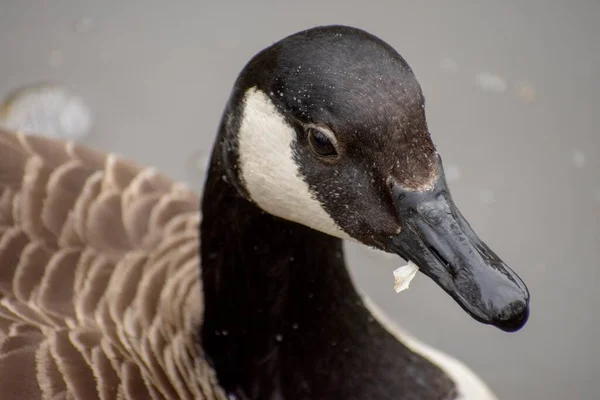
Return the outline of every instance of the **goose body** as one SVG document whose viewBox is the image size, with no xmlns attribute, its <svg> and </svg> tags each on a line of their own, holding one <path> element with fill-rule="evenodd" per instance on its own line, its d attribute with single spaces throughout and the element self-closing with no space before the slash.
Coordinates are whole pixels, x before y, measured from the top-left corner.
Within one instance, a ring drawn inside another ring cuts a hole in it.
<svg viewBox="0 0 600 400">
<path fill-rule="evenodd" d="M 199 197 L 183 185 L 175 183 L 150 168 L 143 168 L 115 156 L 95 152 L 76 144 L 38 137 L 0 132 L 0 267 L 0 393 L 8 399 L 142 399 L 151 398 L 214 399 L 225 398 L 216 383 L 214 373 L 199 352 L 196 336 L 202 313 L 201 285 L 198 276 L 199 255 L 198 250 Z"/>
<path fill-rule="evenodd" d="M 405 334 L 356 291 L 345 266 L 341 239 L 356 240 L 414 261 L 476 319 L 513 332 L 527 321 L 528 292 L 523 283 L 472 233 L 449 198 L 440 161 L 424 124 L 421 92 L 408 66 L 394 50 L 377 38 L 354 28 L 336 26 L 311 29 L 284 39 L 255 56 L 239 76 L 225 110 L 215 145 L 202 199 L 183 184 L 113 154 L 105 154 L 74 143 L 0 130 L 0 394 L 10 399 L 359 399 L 496 399 L 486 385 L 463 364 Z M 446 262 L 453 269 L 452 279 L 440 272 Z M 389 82 L 377 85 L 383 75 Z M 433 245 L 437 259 L 429 253 Z"/>
</svg>

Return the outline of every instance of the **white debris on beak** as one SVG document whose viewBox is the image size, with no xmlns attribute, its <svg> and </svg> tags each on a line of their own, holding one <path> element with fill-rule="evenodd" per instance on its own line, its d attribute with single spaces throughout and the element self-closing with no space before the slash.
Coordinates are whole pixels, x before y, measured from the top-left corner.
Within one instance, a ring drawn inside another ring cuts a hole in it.
<svg viewBox="0 0 600 400">
<path fill-rule="evenodd" d="M 402 266 L 396 269 L 393 273 L 395 282 L 394 286 L 394 290 L 399 293 L 409 288 L 409 284 L 415 276 L 419 269 L 417 265 L 410 261 L 409 261 L 407 265 Z"/>
</svg>

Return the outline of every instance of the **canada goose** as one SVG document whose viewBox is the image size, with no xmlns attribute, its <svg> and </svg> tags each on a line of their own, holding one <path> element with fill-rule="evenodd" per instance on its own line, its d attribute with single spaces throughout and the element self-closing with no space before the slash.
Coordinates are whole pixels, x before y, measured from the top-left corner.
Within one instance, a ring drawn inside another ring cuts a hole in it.
<svg viewBox="0 0 600 400">
<path fill-rule="evenodd" d="M 529 296 L 526 286 L 476 235 L 454 205 L 445 182 L 440 159 L 428 133 L 421 90 L 409 66 L 397 52 L 377 37 L 351 27 L 331 26 L 311 29 L 289 36 L 260 52 L 247 64 L 236 81 L 215 142 L 202 201 L 193 191 L 147 167 L 70 142 L 2 131 L 0 137 L 0 392 L 3 399 L 439 399 L 495 399 L 484 383 L 462 364 L 402 334 L 356 292 L 345 266 L 341 239 L 350 239 L 398 255 L 415 263 L 477 320 L 513 332 L 527 321 Z"/>
</svg>

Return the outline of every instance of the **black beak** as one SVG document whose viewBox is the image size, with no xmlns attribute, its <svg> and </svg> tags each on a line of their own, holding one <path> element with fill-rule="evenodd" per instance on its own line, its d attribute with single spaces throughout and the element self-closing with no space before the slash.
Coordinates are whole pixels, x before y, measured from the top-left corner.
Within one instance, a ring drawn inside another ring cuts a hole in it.
<svg viewBox="0 0 600 400">
<path fill-rule="evenodd" d="M 523 327 L 528 320 L 529 312 L 529 293 L 527 287 L 517 274 L 513 271 L 478 237 L 457 208 L 453 201 L 445 180 L 440 159 L 439 163 L 440 175 L 433 189 L 425 191 L 413 191 L 405 189 L 395 182 L 390 182 L 391 192 L 403 225 L 400 234 L 390 239 L 390 250 L 415 263 L 423 273 L 431 278 L 460 304 L 462 308 L 478 321 L 495 326 L 505 331 L 514 332 Z"/>
</svg>

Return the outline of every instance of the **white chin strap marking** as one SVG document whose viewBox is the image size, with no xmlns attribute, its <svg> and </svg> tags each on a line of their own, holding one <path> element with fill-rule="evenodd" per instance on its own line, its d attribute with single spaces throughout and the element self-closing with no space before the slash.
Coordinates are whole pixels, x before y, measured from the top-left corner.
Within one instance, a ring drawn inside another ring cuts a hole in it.
<svg viewBox="0 0 600 400">
<path fill-rule="evenodd" d="M 246 92 L 242 119 L 238 134 L 238 144 L 240 173 L 243 183 L 251 198 L 261 209 L 273 215 L 302 224 L 327 234 L 344 239 L 351 239 L 334 221 L 311 192 L 307 183 L 304 179 L 293 156 L 293 144 L 296 139 L 296 133 L 293 127 L 288 124 L 265 93 L 255 88 L 251 88 Z"/>
</svg>

